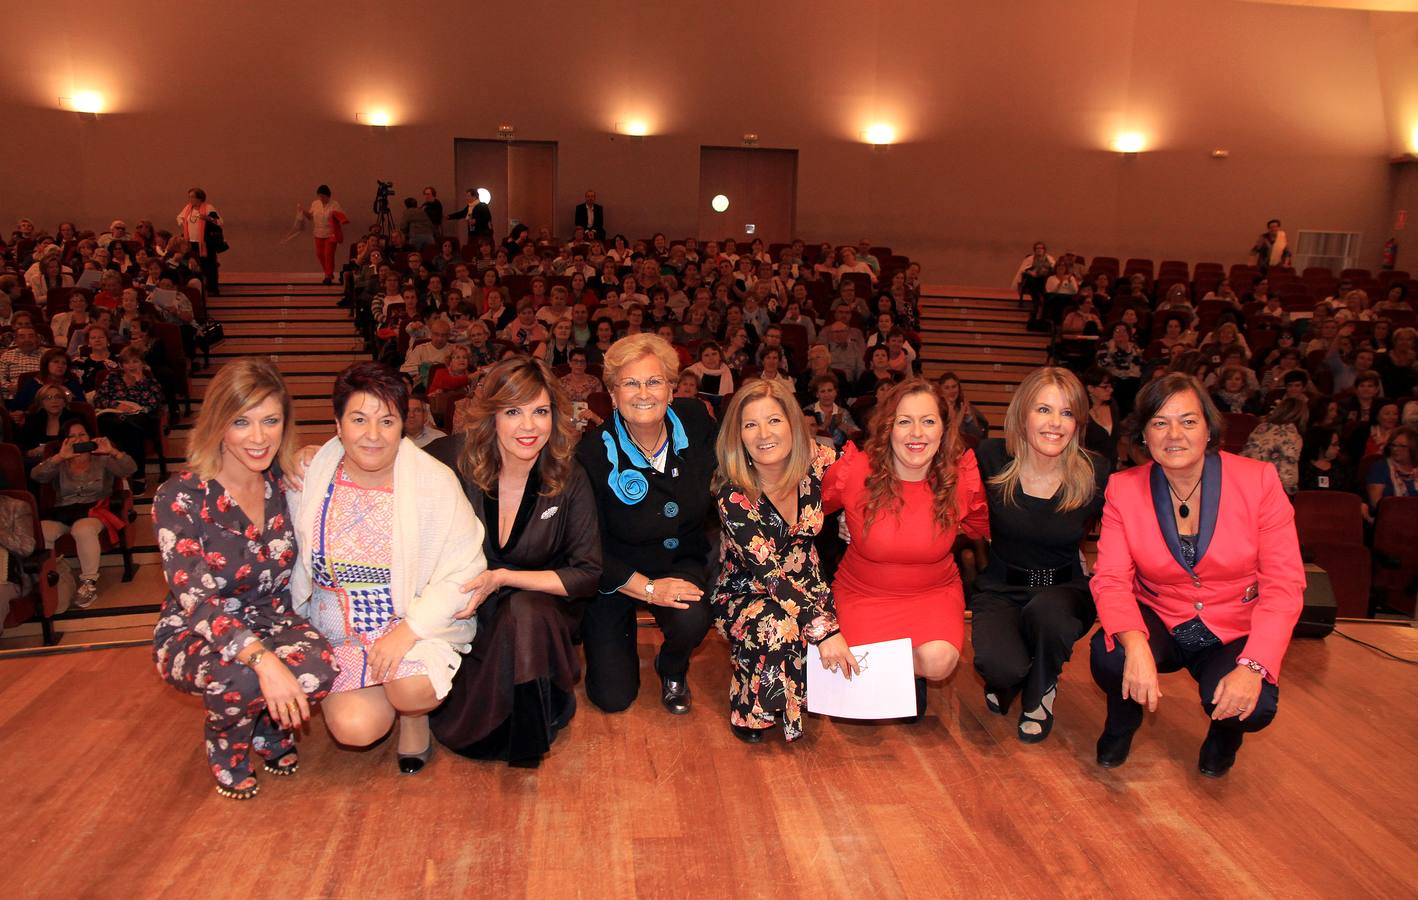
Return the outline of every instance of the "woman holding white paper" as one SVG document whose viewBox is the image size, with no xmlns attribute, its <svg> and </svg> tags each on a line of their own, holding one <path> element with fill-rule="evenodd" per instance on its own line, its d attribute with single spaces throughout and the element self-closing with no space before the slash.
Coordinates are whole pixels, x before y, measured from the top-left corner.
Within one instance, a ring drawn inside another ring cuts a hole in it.
<svg viewBox="0 0 1418 900">
<path fill-rule="evenodd" d="M 852 646 L 910 637 L 914 657 L 918 716 L 925 712 L 927 681 L 949 678 L 959 661 L 964 632 L 964 596 L 960 575 L 952 551 L 958 533 L 974 539 L 988 537 L 990 521 L 975 455 L 961 444 L 957 425 L 937 387 L 917 376 L 892 387 L 877 407 L 863 453 L 849 448 L 828 472 L 823 485 L 824 511 L 829 514 L 843 508 L 852 540 L 834 579 L 833 592 L 844 637 Z"/>
<path fill-rule="evenodd" d="M 831 591 L 821 575 L 814 539 L 823 526 L 822 479 L 835 454 L 814 440 L 787 381 L 752 379 L 737 392 L 727 406 L 717 438 L 716 500 L 723 529 L 723 560 L 711 601 L 716 627 L 730 641 L 733 672 L 730 694 L 730 726 L 735 736 L 748 743 L 759 743 L 780 716 L 787 742 L 801 738 L 806 685 L 807 644 L 817 644 L 824 667 L 852 676 L 859 668 L 837 626 Z"/>
</svg>

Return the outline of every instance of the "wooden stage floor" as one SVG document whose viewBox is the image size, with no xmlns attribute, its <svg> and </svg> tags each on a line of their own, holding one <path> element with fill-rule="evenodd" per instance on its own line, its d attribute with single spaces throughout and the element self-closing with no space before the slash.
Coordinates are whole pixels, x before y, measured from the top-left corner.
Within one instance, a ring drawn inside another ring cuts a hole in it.
<svg viewBox="0 0 1418 900">
<path fill-rule="evenodd" d="M 1083 643 L 1064 676 L 1052 738 L 1033 748 L 1014 739 L 1014 720 L 988 716 L 972 669 L 932 692 L 929 716 L 918 725 L 862 725 L 810 719 L 804 741 L 747 747 L 732 739 L 725 723 L 725 645 L 712 636 L 695 659 L 693 715 L 676 719 L 660 710 L 648 664 L 655 631 L 642 631 L 643 694 L 631 712 L 605 716 L 586 703 L 538 772 L 467 761 L 442 751 L 417 778 L 398 777 L 389 741 L 365 754 L 336 749 L 317 719 L 304 741 L 301 773 L 292 779 L 265 778 L 259 797 L 240 804 L 215 795 L 199 749 L 201 708 L 158 682 L 144 647 L 0 661 L 0 765 L 4 766 L 0 895 L 7 897 L 565 897 L 978 897 L 1039 896 L 1218 897 L 1412 897 L 1418 894 L 1418 670 L 1344 640 L 1297 641 L 1287 662 L 1279 717 L 1270 730 L 1249 738 L 1235 769 L 1221 782 L 1202 778 L 1194 766 L 1205 723 L 1186 675 L 1164 676 L 1165 699 L 1123 768 L 1104 772 L 1092 760 L 1104 704 L 1089 678 Z M 1418 656 L 1418 630 L 1351 623 L 1346 630 L 1404 656 Z"/>
</svg>

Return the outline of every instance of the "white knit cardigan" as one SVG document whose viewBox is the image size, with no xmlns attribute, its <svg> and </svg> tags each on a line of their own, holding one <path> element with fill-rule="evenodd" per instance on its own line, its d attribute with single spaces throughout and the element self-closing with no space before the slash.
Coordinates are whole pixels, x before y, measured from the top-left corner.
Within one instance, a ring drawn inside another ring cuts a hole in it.
<svg viewBox="0 0 1418 900">
<path fill-rule="evenodd" d="M 395 616 L 404 620 L 419 638 L 404 658 L 423 663 L 439 700 L 449 692 L 453 677 L 476 632 L 476 619 L 458 620 L 452 616 L 465 607 L 470 597 L 459 588 L 487 568 L 483 549 L 484 529 L 474 513 L 454 472 L 404 437 L 397 451 L 393 482 L 395 517 L 392 545 L 391 585 Z M 324 496 L 345 453 L 337 436 L 322 447 L 306 470 L 302 492 L 287 491 L 286 496 L 300 551 L 291 579 L 292 602 L 297 613 L 306 616 L 312 595 L 311 556 L 318 539 L 318 519 Z"/>
</svg>

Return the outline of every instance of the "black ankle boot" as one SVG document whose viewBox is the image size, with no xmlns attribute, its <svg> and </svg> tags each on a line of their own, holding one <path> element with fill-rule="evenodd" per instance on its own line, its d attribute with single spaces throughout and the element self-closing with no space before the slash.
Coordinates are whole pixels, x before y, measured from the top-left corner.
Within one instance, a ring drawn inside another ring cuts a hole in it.
<svg viewBox="0 0 1418 900">
<path fill-rule="evenodd" d="M 1234 764 L 1237 752 L 1243 741 L 1244 733 L 1238 729 L 1213 722 L 1200 751 L 1198 765 L 1199 770 L 1202 775 L 1213 778 L 1223 778 Z"/>
<path fill-rule="evenodd" d="M 915 677 L 916 714 L 908 720 L 913 723 L 919 722 L 926 713 L 928 701 L 928 681 L 923 677 Z"/>
</svg>

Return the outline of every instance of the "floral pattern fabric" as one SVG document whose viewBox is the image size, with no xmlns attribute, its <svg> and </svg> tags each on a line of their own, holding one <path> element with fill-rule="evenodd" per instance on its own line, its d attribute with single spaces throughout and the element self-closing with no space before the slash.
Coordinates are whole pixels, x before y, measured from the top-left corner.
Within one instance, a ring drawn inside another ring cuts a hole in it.
<svg viewBox="0 0 1418 900">
<path fill-rule="evenodd" d="M 730 689 L 730 718 L 734 725 L 753 728 L 768 728 L 781 713 L 786 741 L 801 738 L 803 708 L 806 695 L 806 644 L 817 643 L 839 632 L 831 592 L 822 576 L 814 539 L 823 527 L 822 478 L 836 454 L 819 444 L 809 471 L 798 486 L 798 521 L 790 526 L 765 495 L 754 502 L 733 485 L 726 485 L 716 493 L 724 537 L 721 567 L 711 600 L 716 627 L 730 641 L 733 672 Z"/>
<path fill-rule="evenodd" d="M 269 715 L 256 672 L 236 659 L 245 648 L 257 641 L 286 664 L 311 702 L 326 696 L 336 675 L 331 647 L 311 625 L 292 610 L 289 583 L 296 556 L 296 539 L 276 472 L 266 473 L 263 528 L 258 529 L 220 483 L 184 472 L 167 481 L 156 493 L 152 510 L 168 590 L 154 634 L 154 660 L 160 676 L 181 691 L 202 696 L 207 709 L 206 744 L 210 767 L 219 785 L 236 786 L 252 774 L 252 753 L 270 761 L 279 759 L 294 747 L 294 734 L 281 729 Z"/>
<path fill-rule="evenodd" d="M 1262 422 L 1253 429 L 1240 454 L 1246 457 L 1275 465 L 1282 485 L 1287 493 L 1293 495 L 1299 487 L 1299 464 L 1302 447 L 1302 439 L 1294 424 L 1276 424 Z"/>
</svg>

